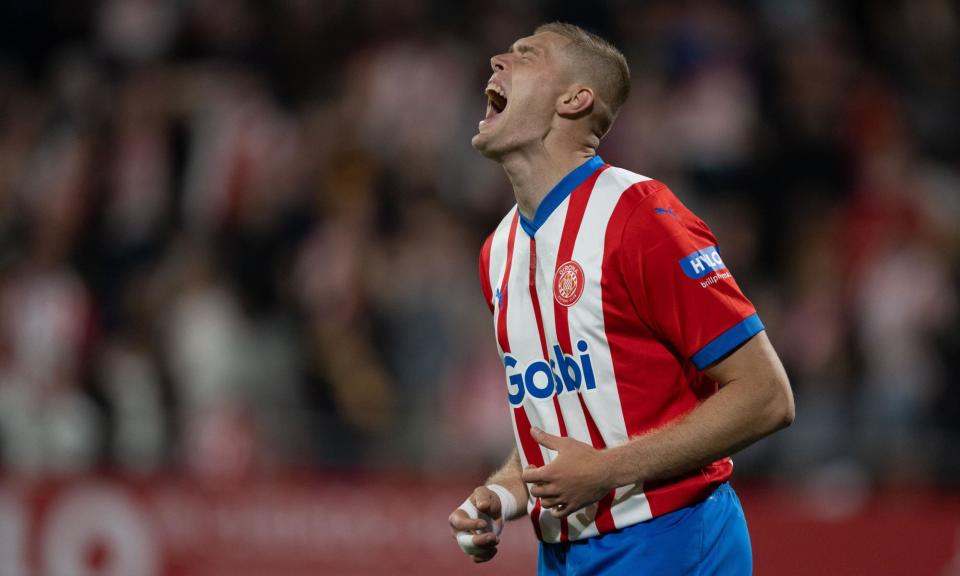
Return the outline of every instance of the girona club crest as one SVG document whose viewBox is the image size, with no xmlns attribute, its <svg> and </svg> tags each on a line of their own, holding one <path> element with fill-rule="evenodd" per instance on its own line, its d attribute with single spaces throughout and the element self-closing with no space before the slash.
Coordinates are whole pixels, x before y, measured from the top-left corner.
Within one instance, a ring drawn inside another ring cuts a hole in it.
<svg viewBox="0 0 960 576">
<path fill-rule="evenodd" d="M 577 302 L 583 293 L 584 285 L 584 274 L 580 265 L 576 262 L 572 260 L 560 265 L 557 269 L 554 282 L 554 296 L 556 301 L 561 305 L 567 307 L 571 306 Z"/>
</svg>

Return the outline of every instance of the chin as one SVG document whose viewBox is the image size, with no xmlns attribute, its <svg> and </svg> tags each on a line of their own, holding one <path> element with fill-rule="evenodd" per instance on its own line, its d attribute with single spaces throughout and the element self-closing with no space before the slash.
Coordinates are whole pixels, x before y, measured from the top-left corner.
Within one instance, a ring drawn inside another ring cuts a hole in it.
<svg viewBox="0 0 960 576">
<path fill-rule="evenodd" d="M 472 147 L 485 157 L 492 159 L 498 159 L 501 155 L 492 144 L 488 135 L 481 133 L 476 133 L 471 140 Z"/>
</svg>

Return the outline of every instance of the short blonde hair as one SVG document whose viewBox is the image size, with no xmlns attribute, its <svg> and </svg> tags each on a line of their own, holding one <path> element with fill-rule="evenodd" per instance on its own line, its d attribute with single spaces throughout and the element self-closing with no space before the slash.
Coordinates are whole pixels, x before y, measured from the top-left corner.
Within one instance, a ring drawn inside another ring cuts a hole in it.
<svg viewBox="0 0 960 576">
<path fill-rule="evenodd" d="M 622 105 L 628 97 L 630 90 L 630 73 L 628 65 L 622 52 L 606 40 L 575 25 L 562 22 L 553 22 L 537 27 L 534 33 L 551 32 L 562 36 L 570 41 L 565 48 L 575 66 L 574 75 L 581 77 L 594 89 L 594 105 L 598 115 L 598 124 L 595 128 L 600 138 L 610 129 Z"/>
</svg>

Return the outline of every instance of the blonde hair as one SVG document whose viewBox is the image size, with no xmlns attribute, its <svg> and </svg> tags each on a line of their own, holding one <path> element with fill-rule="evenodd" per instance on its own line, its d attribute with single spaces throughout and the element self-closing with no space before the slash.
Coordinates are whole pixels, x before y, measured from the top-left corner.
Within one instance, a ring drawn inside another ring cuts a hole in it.
<svg viewBox="0 0 960 576">
<path fill-rule="evenodd" d="M 630 73 L 628 65 L 622 52 L 606 40 L 575 25 L 562 22 L 552 22 L 538 27 L 533 33 L 551 32 L 562 36 L 570 41 L 565 47 L 575 68 L 574 73 L 578 78 L 583 78 L 594 90 L 594 106 L 597 116 L 596 133 L 601 137 L 610 129 L 622 105 L 628 97 L 630 90 Z"/>
</svg>

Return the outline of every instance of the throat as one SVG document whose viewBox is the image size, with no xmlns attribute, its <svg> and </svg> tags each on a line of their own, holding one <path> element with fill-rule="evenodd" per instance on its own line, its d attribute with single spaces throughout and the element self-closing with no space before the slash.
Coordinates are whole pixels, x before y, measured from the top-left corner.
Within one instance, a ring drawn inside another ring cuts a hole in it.
<svg viewBox="0 0 960 576">
<path fill-rule="evenodd" d="M 533 221 L 542 202 L 554 187 L 571 172 L 596 154 L 591 152 L 589 156 L 571 155 L 561 160 L 548 154 L 534 154 L 530 155 L 519 152 L 501 159 L 501 163 L 514 191 L 514 195 L 521 213 L 528 220 Z"/>
<path fill-rule="evenodd" d="M 512 186 L 519 211 L 526 219 L 532 221 L 538 208 L 547 194 L 559 178 L 555 180 L 542 171 L 532 170 L 529 166 L 517 165 L 520 163 L 503 162 L 504 169 Z"/>
</svg>

